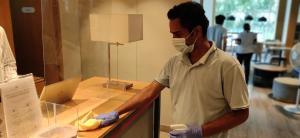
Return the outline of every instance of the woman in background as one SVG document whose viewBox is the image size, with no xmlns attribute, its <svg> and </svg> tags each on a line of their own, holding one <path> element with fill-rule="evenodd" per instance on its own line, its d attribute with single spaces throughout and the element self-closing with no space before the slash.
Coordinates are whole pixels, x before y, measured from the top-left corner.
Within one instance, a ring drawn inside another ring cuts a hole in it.
<svg viewBox="0 0 300 138">
<path fill-rule="evenodd" d="M 253 54 L 255 50 L 255 46 L 257 41 L 257 34 L 252 32 L 250 32 L 251 27 L 250 26 L 248 23 L 245 23 L 243 27 L 244 31 L 239 34 L 237 40 L 237 44 L 239 45 L 237 48 L 237 52 L 236 50 L 237 56 L 237 58 L 242 66 L 243 63 L 245 72 L 245 78 L 248 85 L 249 78 L 250 66 L 251 59 Z"/>
</svg>

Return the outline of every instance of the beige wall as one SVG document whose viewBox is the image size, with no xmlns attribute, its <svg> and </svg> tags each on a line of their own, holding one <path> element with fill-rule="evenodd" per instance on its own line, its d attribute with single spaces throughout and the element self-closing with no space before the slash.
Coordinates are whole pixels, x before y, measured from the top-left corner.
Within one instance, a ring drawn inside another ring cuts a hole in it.
<svg viewBox="0 0 300 138">
<path fill-rule="evenodd" d="M 80 0 L 80 32 L 81 54 L 82 70 L 82 74 L 84 78 L 88 78 L 94 76 L 107 76 L 107 48 L 105 43 L 99 42 L 95 42 L 91 41 L 90 32 L 89 14 L 92 13 L 110 13 L 111 11 L 111 1 L 107 0 L 91 0 L 88 2 L 84 0 Z"/>
</svg>

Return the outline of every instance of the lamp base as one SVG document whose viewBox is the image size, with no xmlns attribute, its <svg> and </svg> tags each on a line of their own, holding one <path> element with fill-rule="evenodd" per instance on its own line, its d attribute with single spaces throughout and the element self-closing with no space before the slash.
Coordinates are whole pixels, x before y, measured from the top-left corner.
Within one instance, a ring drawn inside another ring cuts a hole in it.
<svg viewBox="0 0 300 138">
<path fill-rule="evenodd" d="M 102 84 L 103 87 L 108 88 L 121 90 L 125 90 L 124 91 L 133 87 L 133 84 L 132 83 L 117 81 L 109 80 L 111 81 L 107 81 L 107 82 Z"/>
<path fill-rule="evenodd" d="M 284 106 L 284 109 L 289 112 L 296 114 L 300 114 L 300 108 L 294 105 L 286 105 L 288 106 Z"/>
</svg>

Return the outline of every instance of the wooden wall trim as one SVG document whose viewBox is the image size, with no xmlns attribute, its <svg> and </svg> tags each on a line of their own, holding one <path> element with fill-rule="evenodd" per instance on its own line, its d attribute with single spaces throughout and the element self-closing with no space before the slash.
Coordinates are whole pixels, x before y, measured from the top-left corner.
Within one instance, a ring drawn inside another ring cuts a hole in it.
<svg viewBox="0 0 300 138">
<path fill-rule="evenodd" d="M 11 18 L 10 5 L 9 0 L 0 0 L 0 26 L 2 26 L 5 30 L 9 42 L 12 50 L 15 56 L 15 52 L 13 36 L 12 23 Z"/>
<path fill-rule="evenodd" d="M 42 10 L 43 34 L 43 43 L 44 51 L 45 73 L 45 79 L 46 85 L 54 83 L 63 80 L 64 72 L 63 62 L 62 43 L 60 21 L 59 4 L 58 0 L 45 0 L 47 1 L 43 1 L 42 6 L 43 12 Z"/>
<path fill-rule="evenodd" d="M 298 14 L 298 10 L 300 5 L 300 1 L 298 0 L 292 0 L 290 16 L 289 20 L 287 26 L 288 24 L 288 30 L 286 35 L 287 35 L 285 42 L 286 42 L 286 47 L 292 47 L 294 45 L 295 33 L 297 21 Z"/>
<path fill-rule="evenodd" d="M 277 22 L 276 26 L 276 30 L 275 39 L 281 40 L 282 39 L 284 24 L 285 16 L 287 1 L 285 0 L 280 0 L 279 2 L 278 11 Z"/>
</svg>

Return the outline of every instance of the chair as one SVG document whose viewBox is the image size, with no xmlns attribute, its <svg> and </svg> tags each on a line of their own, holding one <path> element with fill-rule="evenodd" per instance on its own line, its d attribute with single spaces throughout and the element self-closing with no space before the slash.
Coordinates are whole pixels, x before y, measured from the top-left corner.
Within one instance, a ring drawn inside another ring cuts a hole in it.
<svg viewBox="0 0 300 138">
<path fill-rule="evenodd" d="M 270 63 L 273 63 L 271 62 L 272 58 L 272 57 L 276 57 L 277 56 L 278 58 L 278 53 L 279 55 L 278 51 L 276 51 L 270 50 L 270 47 L 279 46 L 279 47 L 283 45 L 282 44 L 280 40 L 267 40 L 262 44 L 264 44 L 265 50 L 264 61 Z M 266 58 L 270 57 L 269 60 Z"/>
<path fill-rule="evenodd" d="M 272 94 L 273 98 L 277 100 L 290 103 L 294 103 L 296 100 L 298 87 L 300 86 L 299 84 L 299 80 L 297 78 L 287 77 L 278 77 L 273 80 Z"/>
<path fill-rule="evenodd" d="M 263 50 L 263 43 L 257 43 L 255 47 L 254 54 L 255 52 L 255 57 L 254 61 L 257 62 L 261 62 L 261 57 Z"/>
</svg>

